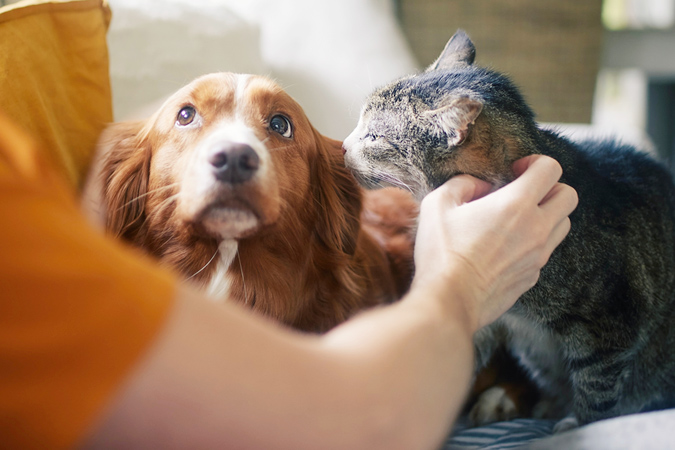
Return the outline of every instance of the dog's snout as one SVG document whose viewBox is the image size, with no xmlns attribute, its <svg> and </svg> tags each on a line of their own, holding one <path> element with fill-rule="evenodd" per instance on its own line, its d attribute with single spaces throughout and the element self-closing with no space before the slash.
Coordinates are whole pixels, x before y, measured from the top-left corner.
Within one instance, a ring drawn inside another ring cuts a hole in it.
<svg viewBox="0 0 675 450">
<path fill-rule="evenodd" d="M 251 146 L 241 143 L 228 143 L 223 145 L 209 157 L 209 162 L 213 168 L 216 178 L 221 181 L 232 183 L 240 183 L 251 179 L 259 167 L 259 156 Z"/>
</svg>

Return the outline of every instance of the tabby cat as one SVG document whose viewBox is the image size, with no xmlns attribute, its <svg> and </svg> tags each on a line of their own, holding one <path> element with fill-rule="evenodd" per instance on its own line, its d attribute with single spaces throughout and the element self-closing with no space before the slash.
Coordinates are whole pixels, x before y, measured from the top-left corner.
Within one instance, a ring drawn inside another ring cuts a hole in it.
<svg viewBox="0 0 675 450">
<path fill-rule="evenodd" d="M 470 174 L 499 186 L 513 180 L 512 162 L 529 154 L 545 154 L 557 159 L 564 169 L 562 181 L 576 188 L 581 202 L 571 217 L 572 229 L 541 272 L 540 280 L 501 319 L 478 332 L 475 339 L 479 367 L 487 361 L 497 346 L 506 345 L 544 391 L 558 400 L 557 412 L 564 417 L 570 409 L 569 421 L 583 424 L 618 415 L 675 406 L 675 190 L 670 173 L 649 155 L 617 142 L 588 140 L 574 143 L 552 131 L 540 128 L 518 90 L 506 76 L 473 65 L 475 46 L 461 29 L 452 38 L 437 61 L 421 74 L 405 77 L 375 91 L 363 107 L 357 129 L 344 141 L 345 161 L 360 182 L 367 187 L 395 185 L 411 189 L 419 199 L 456 174 Z"/>
</svg>

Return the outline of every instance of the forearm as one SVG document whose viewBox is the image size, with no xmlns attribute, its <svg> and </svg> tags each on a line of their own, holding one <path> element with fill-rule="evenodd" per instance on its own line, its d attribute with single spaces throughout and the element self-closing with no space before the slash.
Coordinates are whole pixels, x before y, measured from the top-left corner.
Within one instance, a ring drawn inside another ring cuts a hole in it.
<svg viewBox="0 0 675 450">
<path fill-rule="evenodd" d="M 416 279 L 410 294 L 400 303 L 363 314 L 323 336 L 300 335 L 233 305 L 216 306 L 187 288 L 181 292 L 167 327 L 86 443 L 90 447 L 131 448 L 216 448 L 359 449 L 432 448 L 438 445 L 462 405 L 473 367 L 472 332 L 496 319 L 536 282 L 539 271 L 571 226 L 567 217 L 576 205 L 576 192 L 558 183 L 561 168 L 549 158 L 532 156 L 513 167 L 519 179 L 482 199 L 491 186 L 469 177 L 457 176 L 427 196 L 422 203 L 415 251 Z"/>
<path fill-rule="evenodd" d="M 432 448 L 439 443 L 460 407 L 471 376 L 472 352 L 470 333 L 464 328 L 460 313 L 456 320 L 429 301 L 428 296 L 441 294 L 435 290 L 418 289 L 401 303 L 364 314 L 321 337 L 297 334 L 263 321 L 233 306 L 222 308 L 203 301 L 187 289 L 179 298 L 173 317 L 144 362 L 133 375 L 87 444 L 92 447 L 130 448 L 151 447 L 186 447 L 323 449 Z"/>
<path fill-rule="evenodd" d="M 352 379 L 353 387 L 346 386 L 348 393 L 336 391 L 335 395 L 346 395 L 351 403 L 345 408 L 363 412 L 366 422 L 383 434 L 371 436 L 377 440 L 357 447 L 355 443 L 347 448 L 437 448 L 463 404 L 472 375 L 473 363 L 472 334 L 460 302 L 453 302 L 451 298 L 453 294 L 446 289 L 442 291 L 430 286 L 416 288 L 401 302 L 393 306 L 366 313 L 340 326 L 327 335 L 323 344 L 335 358 L 335 367 L 341 367 Z M 436 296 L 444 296 L 450 306 L 431 300 Z M 345 411 L 345 418 L 354 412 Z"/>
</svg>

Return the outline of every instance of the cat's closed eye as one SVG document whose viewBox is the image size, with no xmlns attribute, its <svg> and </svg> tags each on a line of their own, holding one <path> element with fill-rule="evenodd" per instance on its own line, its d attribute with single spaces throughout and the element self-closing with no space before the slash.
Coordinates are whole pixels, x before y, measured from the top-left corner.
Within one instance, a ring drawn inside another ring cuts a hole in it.
<svg viewBox="0 0 675 450">
<path fill-rule="evenodd" d="M 385 140 L 385 136 L 381 134 L 371 133 L 369 133 L 366 137 L 366 139 L 371 141 L 373 142 L 377 141 L 381 141 Z"/>
</svg>

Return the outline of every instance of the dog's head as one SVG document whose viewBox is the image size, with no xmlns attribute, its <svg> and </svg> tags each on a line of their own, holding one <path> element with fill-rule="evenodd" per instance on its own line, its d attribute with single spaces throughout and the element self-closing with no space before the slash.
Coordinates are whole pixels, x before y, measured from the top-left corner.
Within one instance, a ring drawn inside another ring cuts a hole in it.
<svg viewBox="0 0 675 450">
<path fill-rule="evenodd" d="M 311 125 L 300 106 L 277 85 L 265 77 L 220 73 L 199 78 L 172 95 L 149 120 L 112 124 L 102 135 L 95 164 L 85 194 L 90 208 L 95 208 L 108 230 L 161 256 L 168 251 L 167 244 L 179 239 L 187 245 L 192 242 L 209 242 L 217 244 L 224 240 L 240 240 L 261 234 L 273 227 L 312 227 L 319 240 L 329 247 L 349 252 L 357 233 L 360 195 L 357 187 L 343 166 L 341 143 L 321 136 Z"/>
</svg>

